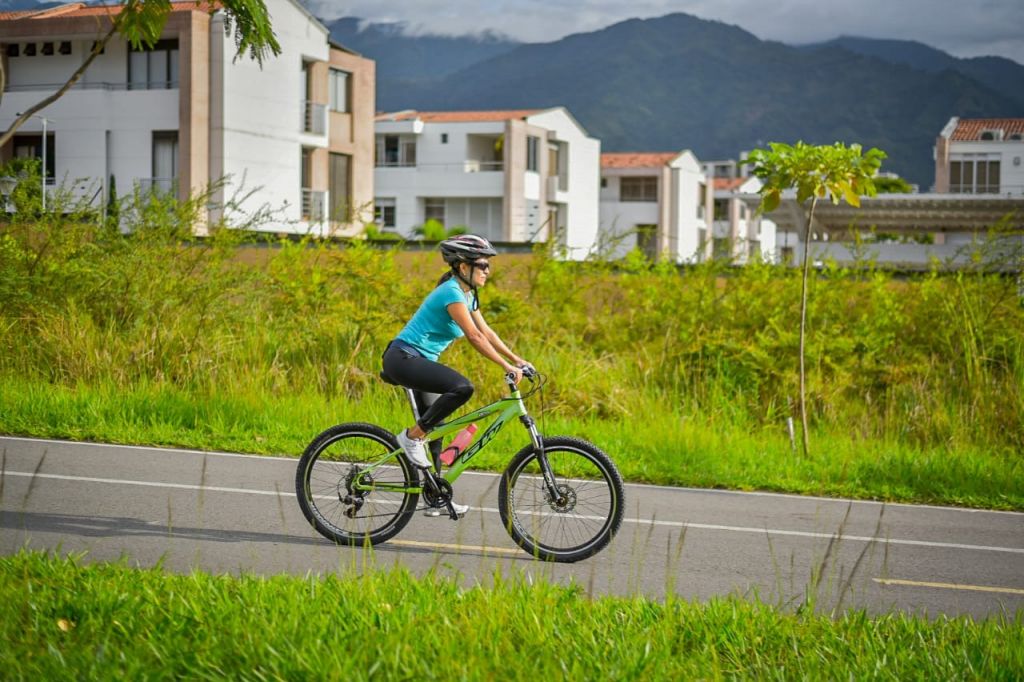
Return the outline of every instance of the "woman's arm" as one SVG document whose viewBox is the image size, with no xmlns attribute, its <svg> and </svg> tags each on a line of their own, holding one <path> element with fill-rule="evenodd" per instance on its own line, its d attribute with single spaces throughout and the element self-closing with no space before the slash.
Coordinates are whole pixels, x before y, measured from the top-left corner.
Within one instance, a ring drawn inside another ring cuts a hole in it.
<svg viewBox="0 0 1024 682">
<path fill-rule="evenodd" d="M 471 314 L 473 321 L 477 327 L 485 336 L 495 350 L 509 360 L 513 365 L 520 366 L 526 362 L 514 353 L 487 324 L 479 310 L 474 310 Z"/>
<path fill-rule="evenodd" d="M 479 328 L 472 317 L 466 304 L 457 302 L 448 305 L 447 310 L 450 316 L 462 330 L 468 342 L 483 355 L 503 368 L 504 372 L 516 374 L 516 384 L 522 379 L 522 370 L 506 361 L 491 342 L 487 334 Z M 502 349 L 508 351 L 507 347 L 501 344 Z"/>
</svg>

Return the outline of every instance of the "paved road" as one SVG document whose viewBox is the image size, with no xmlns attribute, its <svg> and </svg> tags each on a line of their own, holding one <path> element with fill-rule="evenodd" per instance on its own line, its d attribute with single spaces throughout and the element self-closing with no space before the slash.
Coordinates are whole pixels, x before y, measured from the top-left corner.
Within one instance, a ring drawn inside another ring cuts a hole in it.
<svg viewBox="0 0 1024 682">
<path fill-rule="evenodd" d="M 516 547 L 506 535 L 496 511 L 496 475 L 480 473 L 465 474 L 456 485 L 457 498 L 474 506 L 462 521 L 417 516 L 397 538 L 371 551 L 337 547 L 317 535 L 302 518 L 293 493 L 295 459 L 0 437 L 0 552 L 10 554 L 24 546 L 87 552 L 91 560 L 112 560 L 124 555 L 144 566 L 162 559 L 168 569 L 297 574 L 360 571 L 399 563 L 420 574 L 432 569 L 463 576 L 467 584 L 490 582 L 496 571 L 542 575 L 561 583 L 574 580 L 590 593 L 662 597 L 669 591 L 698 600 L 726 594 L 756 595 L 773 603 L 795 604 L 812 591 L 821 606 L 862 607 L 874 613 L 902 610 L 931 616 L 965 614 L 980 617 L 1024 608 L 1024 514 L 865 502 L 770 494 L 628 485 L 626 519 L 617 538 L 597 557 L 572 565 L 540 565 Z M 812 574 L 821 575 L 815 589 Z"/>
</svg>

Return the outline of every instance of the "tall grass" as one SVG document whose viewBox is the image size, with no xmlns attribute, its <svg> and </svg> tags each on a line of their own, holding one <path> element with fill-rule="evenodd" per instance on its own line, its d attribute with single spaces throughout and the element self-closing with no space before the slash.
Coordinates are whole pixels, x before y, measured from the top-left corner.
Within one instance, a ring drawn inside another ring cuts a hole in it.
<svg viewBox="0 0 1024 682">
<path fill-rule="evenodd" d="M 6 679 L 224 679 L 541 679 L 871 679 L 1014 680 L 1024 675 L 1024 624 L 1020 617 L 998 616 L 982 622 L 941 617 L 934 620 L 901 614 L 872 618 L 857 610 L 832 619 L 802 608 L 792 612 L 740 598 L 717 598 L 701 604 L 670 598 L 662 604 L 642 597 L 589 599 L 580 587 L 496 576 L 493 588 L 461 588 L 457 580 L 432 574 L 419 581 L 401 569 L 340 577 L 172 575 L 160 569 L 133 570 L 123 563 L 87 565 L 76 559 L 26 552 L 0 559 L 0 663 Z"/>
<path fill-rule="evenodd" d="M 811 461 L 790 454 L 785 422 L 794 413 L 799 278 L 786 268 L 759 263 L 733 271 L 711 264 L 683 270 L 639 261 L 564 263 L 539 250 L 532 255 L 496 257 L 494 277 L 481 296 L 486 317 L 510 344 L 551 378 L 543 396 L 543 426 L 548 433 L 569 432 L 591 438 L 607 449 L 632 478 L 657 482 L 780 489 L 1024 508 L 1024 310 L 1014 281 L 983 267 L 948 274 L 939 268 L 918 277 L 898 280 L 880 271 L 827 268 L 814 280 L 809 313 L 809 393 L 813 432 Z M 212 224 L 209 237 L 197 244 L 185 228 L 196 208 L 143 205 L 131 212 L 131 237 L 87 219 L 19 212 L 0 231 L 0 431 L 295 453 L 319 430 L 336 421 L 371 420 L 395 428 L 409 420 L 400 393 L 377 379 L 380 353 L 433 285 L 442 268 L 437 254 L 305 241 L 247 246 L 238 232 Z M 464 371 L 479 387 L 474 404 L 500 396 L 500 371 L 462 343 L 447 352 L 446 361 Z M 506 434 L 481 466 L 498 466 L 523 440 Z"/>
</svg>

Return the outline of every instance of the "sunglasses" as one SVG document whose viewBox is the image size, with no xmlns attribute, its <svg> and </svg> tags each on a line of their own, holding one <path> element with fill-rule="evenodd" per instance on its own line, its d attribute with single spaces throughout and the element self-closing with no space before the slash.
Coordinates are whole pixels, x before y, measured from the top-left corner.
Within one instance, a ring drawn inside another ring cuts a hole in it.
<svg viewBox="0 0 1024 682">
<path fill-rule="evenodd" d="M 470 266 L 477 268 L 486 272 L 490 269 L 490 262 L 472 262 Z"/>
</svg>

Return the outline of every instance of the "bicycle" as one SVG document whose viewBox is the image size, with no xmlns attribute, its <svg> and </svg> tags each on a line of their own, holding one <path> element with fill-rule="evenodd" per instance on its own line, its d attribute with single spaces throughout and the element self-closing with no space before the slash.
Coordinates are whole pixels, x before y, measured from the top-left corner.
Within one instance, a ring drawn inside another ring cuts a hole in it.
<svg viewBox="0 0 1024 682">
<path fill-rule="evenodd" d="M 523 396 L 510 373 L 505 378 L 510 395 L 436 427 L 427 435 L 428 440 L 444 438 L 477 421 L 497 415 L 493 423 L 457 456 L 444 473 L 435 452 L 433 468 L 422 470 L 412 465 L 399 447 L 394 434 L 377 425 L 365 423 L 343 423 L 325 430 L 310 443 L 299 461 L 296 476 L 298 502 L 307 520 L 320 534 L 337 543 L 356 546 L 381 544 L 399 533 L 417 510 L 430 508 L 446 510 L 453 521 L 459 518 L 451 504 L 453 484 L 473 460 L 511 419 L 518 418 L 530 435 L 530 443 L 514 455 L 501 477 L 498 489 L 498 507 L 501 521 L 515 543 L 532 556 L 545 561 L 574 562 L 593 556 L 610 542 L 621 525 L 624 509 L 624 487 L 620 474 L 611 459 L 595 445 L 576 437 L 542 437 L 523 402 L 543 387 L 546 378 L 532 370 L 524 374 L 533 387 Z M 420 496 L 426 506 L 417 507 Z"/>
</svg>

